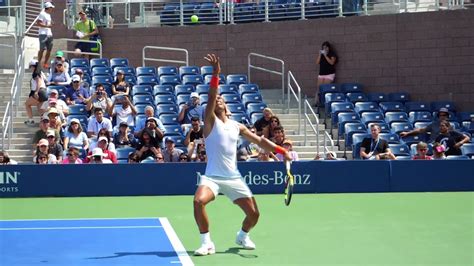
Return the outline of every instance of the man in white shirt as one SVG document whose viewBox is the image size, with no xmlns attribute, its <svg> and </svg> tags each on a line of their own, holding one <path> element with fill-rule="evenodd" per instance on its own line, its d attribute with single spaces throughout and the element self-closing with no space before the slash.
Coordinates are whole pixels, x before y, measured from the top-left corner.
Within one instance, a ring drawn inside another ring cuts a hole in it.
<svg viewBox="0 0 474 266">
<path fill-rule="evenodd" d="M 48 68 L 50 64 L 48 64 L 53 44 L 52 24 L 51 14 L 55 6 L 50 2 L 46 2 L 44 5 L 44 9 L 39 15 L 36 24 L 39 28 L 39 37 L 40 49 L 38 53 L 38 61 L 40 65 L 42 60 L 44 50 L 46 50 L 45 60 L 44 61 L 43 68 Z"/>
<path fill-rule="evenodd" d="M 51 89 L 49 94 L 49 98 L 48 101 L 43 102 L 43 103 L 40 108 L 39 112 L 42 114 L 47 111 L 49 107 L 55 107 L 61 113 L 65 116 L 69 115 L 69 108 L 65 102 L 58 97 L 58 91 L 55 89 Z"/>
<path fill-rule="evenodd" d="M 103 109 L 99 108 L 95 108 L 94 111 L 94 117 L 90 118 L 88 123 L 87 134 L 89 138 L 96 138 L 98 133 L 100 129 L 105 128 L 106 128 L 109 133 L 109 136 L 112 136 L 112 132 L 113 128 L 110 119 L 103 117 L 104 113 Z"/>
</svg>

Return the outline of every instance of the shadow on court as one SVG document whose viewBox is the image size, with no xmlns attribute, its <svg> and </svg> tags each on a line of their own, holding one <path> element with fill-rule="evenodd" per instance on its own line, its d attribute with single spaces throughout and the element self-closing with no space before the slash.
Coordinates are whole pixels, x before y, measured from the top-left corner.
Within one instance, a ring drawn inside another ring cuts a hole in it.
<svg viewBox="0 0 474 266">
<path fill-rule="evenodd" d="M 148 252 L 116 252 L 115 255 L 99 257 L 95 257 L 85 258 L 87 259 L 96 260 L 117 258 L 129 256 L 148 256 L 167 257 L 176 257 L 176 252 L 167 252 L 155 251 L 152 251 Z"/>
<path fill-rule="evenodd" d="M 250 259 L 254 259 L 258 258 L 258 255 L 254 254 L 244 254 L 240 253 L 241 250 L 245 251 L 254 252 L 250 250 L 246 250 L 243 248 L 237 247 L 233 247 L 221 252 L 223 251 L 216 251 L 216 254 L 232 254 L 237 255 L 241 257 Z M 188 255 L 192 257 L 194 257 L 194 251 L 187 251 Z"/>
</svg>

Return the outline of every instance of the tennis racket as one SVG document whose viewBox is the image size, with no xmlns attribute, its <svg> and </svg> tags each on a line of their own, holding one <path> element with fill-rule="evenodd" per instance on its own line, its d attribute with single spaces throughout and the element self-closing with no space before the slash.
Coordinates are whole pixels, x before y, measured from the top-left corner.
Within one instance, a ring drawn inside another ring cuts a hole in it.
<svg viewBox="0 0 474 266">
<path fill-rule="evenodd" d="M 287 206 L 290 204 L 293 192 L 294 182 L 294 177 L 291 172 L 291 161 L 286 161 L 285 163 L 287 175 L 285 182 L 284 199 L 286 207 Z"/>
</svg>

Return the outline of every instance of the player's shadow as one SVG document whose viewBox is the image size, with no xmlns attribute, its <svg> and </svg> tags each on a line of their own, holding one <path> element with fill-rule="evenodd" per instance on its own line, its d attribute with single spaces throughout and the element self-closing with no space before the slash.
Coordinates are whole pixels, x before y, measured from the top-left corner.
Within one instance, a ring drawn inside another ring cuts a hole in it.
<svg viewBox="0 0 474 266">
<path fill-rule="evenodd" d="M 100 257 L 95 257 L 85 258 L 88 259 L 94 259 L 98 260 L 103 259 L 109 259 L 122 257 L 129 256 L 148 256 L 167 257 L 176 257 L 176 252 L 151 251 L 149 252 L 118 252 L 114 253 L 115 255 L 106 256 Z"/>
<path fill-rule="evenodd" d="M 246 251 L 244 248 L 237 247 L 233 247 L 221 252 L 217 251 L 216 254 L 232 254 L 237 255 L 244 258 L 253 259 L 258 258 L 258 255 L 252 254 L 246 254 L 240 253 L 241 250 Z M 194 256 L 194 251 L 187 251 L 187 252 L 189 255 L 190 256 Z"/>
</svg>

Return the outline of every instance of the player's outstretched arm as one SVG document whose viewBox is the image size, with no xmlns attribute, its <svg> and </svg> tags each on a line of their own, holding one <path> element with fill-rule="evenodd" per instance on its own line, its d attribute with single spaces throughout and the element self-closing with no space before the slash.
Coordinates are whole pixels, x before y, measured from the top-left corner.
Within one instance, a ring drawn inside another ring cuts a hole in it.
<svg viewBox="0 0 474 266">
<path fill-rule="evenodd" d="M 216 97 L 217 99 L 219 81 L 220 67 L 219 57 L 214 54 L 209 54 L 204 58 L 213 68 L 213 73 L 212 78 L 210 84 L 208 95 L 208 101 L 205 112 L 203 133 L 206 138 L 209 135 L 213 127 L 216 117 L 214 111 L 216 104 Z"/>
<path fill-rule="evenodd" d="M 288 151 L 284 148 L 278 145 L 277 145 L 266 138 L 262 137 L 259 136 L 251 132 L 247 127 L 242 124 L 239 124 L 240 134 L 246 139 L 251 142 L 256 144 L 267 151 L 283 154 L 285 161 L 291 161 L 291 157 Z"/>
</svg>

